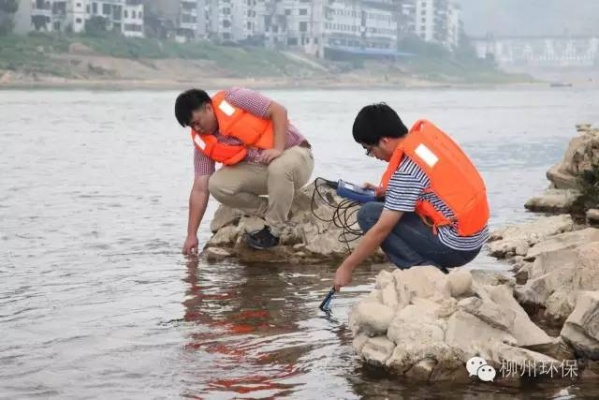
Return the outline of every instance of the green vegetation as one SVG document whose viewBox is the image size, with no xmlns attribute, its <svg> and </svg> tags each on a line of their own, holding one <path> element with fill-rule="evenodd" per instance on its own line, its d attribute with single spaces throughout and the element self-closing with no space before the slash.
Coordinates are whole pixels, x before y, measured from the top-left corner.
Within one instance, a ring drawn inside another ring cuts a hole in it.
<svg viewBox="0 0 599 400">
<path fill-rule="evenodd" d="M 575 202 L 572 208 L 572 214 L 576 217 L 583 218 L 588 209 L 599 208 L 599 163 L 594 163 L 589 170 L 586 170 L 581 173 L 578 180 L 581 194 Z"/>
<path fill-rule="evenodd" d="M 4 36 L 0 39 L 2 43 L 0 47 L 0 69 L 9 70 L 19 70 L 30 73 L 46 73 L 51 75 L 68 76 L 68 71 L 66 67 L 59 64 L 48 58 L 48 53 L 59 53 L 68 51 L 68 47 L 70 43 L 66 38 L 59 36 L 53 36 L 37 34 L 33 34 L 27 37 L 16 36 L 12 35 Z"/>
<path fill-rule="evenodd" d="M 523 74 L 509 74 L 501 72 L 497 67 L 493 60 L 487 60 L 478 58 L 475 50 L 466 36 L 462 35 L 460 39 L 460 47 L 452 53 L 439 44 L 428 43 L 417 37 L 411 36 L 405 38 L 399 42 L 398 49 L 414 55 L 406 59 L 405 64 L 408 69 L 417 76 L 426 80 L 444 82 L 475 83 L 506 83 L 529 82 L 533 80 L 530 76 Z"/>
<path fill-rule="evenodd" d="M 193 60 L 211 60 L 233 77 L 293 76 L 311 69 L 306 64 L 293 60 L 278 52 L 257 47 L 247 47 L 219 46 L 205 41 L 181 44 L 176 42 L 141 38 L 127 38 L 107 32 L 101 33 L 102 28 L 100 23 L 89 26 L 95 36 L 87 35 L 48 34 L 34 33 L 27 36 L 8 35 L 2 38 L 2 46 L 0 46 L 0 69 L 50 74 L 60 76 L 70 76 L 68 65 L 50 56 L 54 54 L 67 53 L 71 44 L 80 43 L 90 48 L 97 54 L 119 58 L 156 60 L 174 58 Z"/>
</svg>

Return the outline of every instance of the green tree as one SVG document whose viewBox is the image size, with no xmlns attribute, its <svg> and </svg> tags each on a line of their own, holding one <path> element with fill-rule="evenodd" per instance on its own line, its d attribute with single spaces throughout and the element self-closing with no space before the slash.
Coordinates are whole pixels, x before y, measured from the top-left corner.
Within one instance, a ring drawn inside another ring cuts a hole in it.
<svg viewBox="0 0 599 400">
<path fill-rule="evenodd" d="M 14 27 L 14 16 L 18 9 L 19 5 L 19 0 L 0 0 L 0 35 L 5 35 L 11 33 Z"/>
<path fill-rule="evenodd" d="M 85 33 L 90 36 L 104 36 L 108 30 L 107 22 L 108 22 L 106 18 L 99 16 L 94 16 L 89 19 L 85 21 Z"/>
</svg>

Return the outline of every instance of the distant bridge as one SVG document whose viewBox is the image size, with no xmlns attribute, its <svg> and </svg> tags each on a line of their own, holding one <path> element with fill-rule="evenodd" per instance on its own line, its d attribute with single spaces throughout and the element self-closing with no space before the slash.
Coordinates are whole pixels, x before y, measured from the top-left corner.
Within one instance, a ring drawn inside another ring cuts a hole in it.
<svg viewBox="0 0 599 400">
<path fill-rule="evenodd" d="M 488 36 L 471 38 L 479 57 L 484 58 L 493 57 L 500 66 L 570 67 L 586 67 L 599 66 L 599 36 L 594 37 L 588 36 L 538 36 L 534 37 L 512 36 L 504 36 L 498 37 Z"/>
</svg>

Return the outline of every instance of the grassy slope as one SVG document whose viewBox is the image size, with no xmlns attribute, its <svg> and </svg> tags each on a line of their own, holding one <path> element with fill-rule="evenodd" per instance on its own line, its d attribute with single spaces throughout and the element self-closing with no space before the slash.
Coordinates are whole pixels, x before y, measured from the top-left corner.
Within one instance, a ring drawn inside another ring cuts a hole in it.
<svg viewBox="0 0 599 400">
<path fill-rule="evenodd" d="M 96 37 L 38 34 L 27 36 L 6 36 L 0 38 L 0 70 L 11 70 L 73 78 L 73 72 L 68 63 L 47 56 L 50 54 L 67 53 L 70 45 L 74 43 L 81 43 L 91 48 L 98 54 L 119 58 L 136 59 L 171 59 L 210 60 L 215 62 L 231 77 L 300 77 L 323 73 L 307 63 L 290 58 L 279 52 L 261 48 L 218 46 L 208 42 L 200 42 L 184 44 L 147 39 L 127 39 L 121 36 Z M 439 82 L 502 83 L 527 81 L 526 77 L 504 74 L 477 60 L 453 60 L 447 57 L 428 55 L 424 53 L 411 59 L 400 68 L 422 79 Z M 328 63 L 332 71 L 339 71 L 335 65 Z M 396 71 L 397 67 L 388 69 Z"/>
<path fill-rule="evenodd" d="M 91 48 L 98 54 L 119 58 L 138 59 L 165 59 L 174 58 L 194 60 L 211 60 L 227 70 L 233 76 L 243 77 L 248 76 L 291 76 L 304 73 L 313 69 L 308 65 L 289 58 L 280 53 L 260 48 L 224 47 L 205 42 L 183 44 L 147 39 L 126 39 L 120 36 L 94 38 L 82 36 L 48 35 L 37 34 L 30 36 L 9 36 L 0 38 L 0 69 L 17 70 L 69 77 L 68 65 L 62 65 L 59 61 L 50 59 L 46 54 L 67 53 L 70 45 L 74 43 L 81 43 Z"/>
</svg>

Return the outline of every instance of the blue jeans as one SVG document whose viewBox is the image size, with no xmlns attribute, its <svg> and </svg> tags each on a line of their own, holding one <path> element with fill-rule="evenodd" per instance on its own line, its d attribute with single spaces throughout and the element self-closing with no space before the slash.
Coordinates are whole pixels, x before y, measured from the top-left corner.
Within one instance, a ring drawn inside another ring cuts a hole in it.
<svg viewBox="0 0 599 400">
<path fill-rule="evenodd" d="M 424 265 L 432 265 L 443 269 L 461 266 L 473 260 L 479 253 L 480 249 L 468 251 L 455 250 L 443 244 L 433 232 L 431 227 L 427 226 L 417 214 L 405 212 L 395 227 L 381 245 L 382 249 L 391 262 L 401 269 L 407 269 L 413 266 Z M 382 213 L 384 204 L 380 202 L 370 202 L 363 205 L 359 211 L 357 219 L 360 227 L 364 233 L 374 226 Z"/>
</svg>

